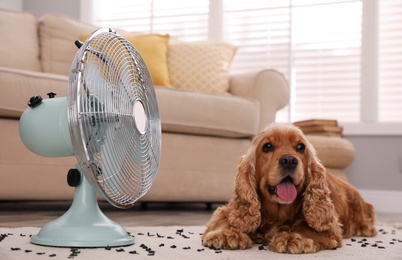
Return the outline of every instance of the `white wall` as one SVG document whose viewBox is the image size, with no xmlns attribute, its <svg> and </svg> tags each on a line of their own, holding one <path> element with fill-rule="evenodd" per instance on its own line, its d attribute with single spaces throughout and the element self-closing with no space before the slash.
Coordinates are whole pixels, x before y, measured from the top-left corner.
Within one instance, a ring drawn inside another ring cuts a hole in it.
<svg viewBox="0 0 402 260">
<path fill-rule="evenodd" d="M 0 8 L 3 9 L 13 10 L 20 11 L 26 11 L 34 13 L 38 18 L 49 12 L 62 14 L 78 20 L 80 19 L 81 0 L 71 0 L 67 1 L 63 0 L 0 0 Z M 87 0 L 83 0 L 84 4 Z"/>
<path fill-rule="evenodd" d="M 65 15 L 78 20 L 80 19 L 80 12 L 81 0 L 67 0 L 69 1 L 61 0 L 23 0 L 23 11 L 30 11 L 34 13 L 39 17 L 40 17 L 47 13 L 57 13 Z"/>
<path fill-rule="evenodd" d="M 402 153 L 402 136 L 345 136 L 354 146 L 356 150 L 356 155 L 352 164 L 348 167 L 346 171 L 351 183 L 360 189 L 373 190 L 402 191 L 402 173 L 400 167 L 401 167 Z"/>
<path fill-rule="evenodd" d="M 23 0 L 0 0 L 0 8 L 3 9 L 13 10 L 20 11 L 23 9 Z"/>
</svg>

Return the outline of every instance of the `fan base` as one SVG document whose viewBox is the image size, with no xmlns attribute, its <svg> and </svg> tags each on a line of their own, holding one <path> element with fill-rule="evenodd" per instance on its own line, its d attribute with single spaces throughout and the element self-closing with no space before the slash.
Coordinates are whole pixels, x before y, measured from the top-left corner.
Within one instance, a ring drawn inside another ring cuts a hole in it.
<svg viewBox="0 0 402 260">
<path fill-rule="evenodd" d="M 84 240 L 80 241 L 77 235 L 70 236 L 69 238 L 65 236 L 58 238 L 53 234 L 49 237 L 45 237 L 42 235 L 35 235 L 31 236 L 31 243 L 44 246 L 59 247 L 63 247 L 86 248 L 98 248 L 115 247 L 128 246 L 134 244 L 134 239 L 130 237 L 129 238 L 125 238 L 110 240 L 112 239 L 99 240 L 100 237 L 93 237 L 92 240 Z M 108 233 L 103 236 L 106 237 L 110 236 L 110 233 Z"/>
<path fill-rule="evenodd" d="M 64 236 L 58 240 L 53 234 L 51 237 L 44 237 L 40 235 L 32 235 L 31 238 L 31 243 L 44 246 L 58 247 L 62 247 L 87 248 L 98 248 L 115 247 L 128 246 L 134 244 L 134 238 L 124 238 L 112 240 L 99 240 L 99 237 L 95 237 L 91 240 L 79 241 L 77 237 L 75 236 L 70 237 L 70 240 Z M 111 236 L 108 232 L 105 237 Z"/>
<path fill-rule="evenodd" d="M 108 219 L 104 223 L 98 222 L 91 226 L 84 226 L 67 224 L 63 218 L 64 214 L 62 217 L 45 225 L 40 231 L 38 235 L 31 236 L 31 243 L 44 246 L 67 247 L 75 247 L 79 248 L 94 247 L 111 247 L 126 246 L 134 244 L 134 238 L 128 235 L 124 228 L 118 224 Z"/>
<path fill-rule="evenodd" d="M 120 225 L 106 217 L 99 208 L 96 197 L 96 192 L 84 176 L 80 185 L 75 190 L 73 203 L 68 211 L 63 215 L 57 219 L 47 224 L 40 230 L 39 234 L 31 236 L 31 243 L 45 246 L 66 247 L 111 247 L 126 246 L 134 244 L 134 238 L 128 235 L 127 231 Z"/>
</svg>

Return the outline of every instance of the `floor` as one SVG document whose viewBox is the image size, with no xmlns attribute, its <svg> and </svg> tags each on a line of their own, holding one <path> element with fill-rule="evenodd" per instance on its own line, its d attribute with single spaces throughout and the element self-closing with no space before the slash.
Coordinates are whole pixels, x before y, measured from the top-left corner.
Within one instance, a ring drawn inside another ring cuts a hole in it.
<svg viewBox="0 0 402 260">
<path fill-rule="evenodd" d="M 208 205 L 204 203 L 146 203 L 148 204 L 140 203 L 129 209 L 118 209 L 105 202 L 99 202 L 99 206 L 106 216 L 124 226 L 130 227 L 139 226 L 161 226 L 184 225 L 205 225 L 210 218 L 213 212 L 220 204 Z M 0 227 L 40 227 L 52 220 L 57 218 L 66 212 L 70 206 L 70 202 L 0 202 Z"/>
<path fill-rule="evenodd" d="M 169 226 L 178 225 L 182 226 L 191 225 L 205 225 L 210 218 L 213 212 L 220 204 L 207 205 L 203 203 L 149 203 L 145 204 L 141 203 L 136 204 L 133 208 L 127 209 L 117 209 L 105 202 L 99 202 L 100 207 L 106 216 L 122 225 L 127 227 L 144 226 Z M 64 214 L 70 206 L 70 202 L 0 202 L 0 227 L 40 227 Z M 402 214 L 393 214 L 377 213 L 377 220 L 381 222 L 396 223 L 394 222 L 402 223 Z"/>
</svg>

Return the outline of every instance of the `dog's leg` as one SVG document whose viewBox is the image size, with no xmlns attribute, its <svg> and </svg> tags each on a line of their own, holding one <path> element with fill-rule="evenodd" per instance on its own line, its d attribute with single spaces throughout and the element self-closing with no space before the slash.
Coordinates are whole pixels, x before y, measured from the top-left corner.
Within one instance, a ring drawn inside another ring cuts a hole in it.
<svg viewBox="0 0 402 260">
<path fill-rule="evenodd" d="M 362 221 L 359 230 L 358 228 L 359 232 L 357 235 L 361 236 L 372 237 L 376 235 L 377 235 L 377 229 L 375 225 L 375 212 L 374 208 L 371 204 L 363 202 L 365 203 L 364 208 L 365 208 Z"/>
<path fill-rule="evenodd" d="M 355 200 L 351 205 L 351 212 L 353 212 L 349 218 L 345 219 L 342 229 L 343 229 L 343 237 L 346 238 L 353 236 L 371 237 L 377 235 L 377 229 L 375 225 L 375 213 L 374 208 L 371 204 L 367 203 L 361 198 Z"/>
<path fill-rule="evenodd" d="M 240 230 L 230 226 L 228 219 L 228 207 L 224 206 L 217 209 L 214 213 L 211 219 L 207 224 L 207 228 L 202 237 L 202 244 L 207 247 L 217 249 L 244 249 L 251 248 L 252 242 L 248 235 Z"/>
<path fill-rule="evenodd" d="M 250 238 L 246 234 L 242 232 L 237 230 L 225 229 L 217 230 L 208 232 L 203 235 L 202 240 L 203 245 L 210 248 L 219 249 L 246 249 L 251 248 L 252 242 Z"/>
<path fill-rule="evenodd" d="M 295 254 L 308 253 L 312 253 L 317 251 L 316 247 L 313 240 L 302 236 L 301 234 L 292 232 L 291 233 L 285 232 L 280 232 L 273 237 L 271 242 L 268 247 L 269 250 L 280 253 L 290 253 Z"/>
<path fill-rule="evenodd" d="M 269 250 L 280 253 L 290 253 L 294 254 L 309 253 L 313 253 L 321 250 L 337 248 L 342 246 L 342 240 L 340 230 L 331 230 L 319 232 L 311 228 L 305 224 L 301 224 L 293 227 L 291 231 L 283 231 L 275 232 L 272 237 L 271 241 L 268 247 Z"/>
</svg>

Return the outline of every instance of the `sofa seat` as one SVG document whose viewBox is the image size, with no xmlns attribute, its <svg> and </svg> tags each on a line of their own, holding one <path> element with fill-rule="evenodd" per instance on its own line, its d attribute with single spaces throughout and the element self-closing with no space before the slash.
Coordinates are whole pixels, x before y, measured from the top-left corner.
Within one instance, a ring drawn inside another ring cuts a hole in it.
<svg viewBox="0 0 402 260">
<path fill-rule="evenodd" d="M 4 67 L 0 67 L 0 117 L 9 117 L 18 119 L 27 107 L 27 103 L 30 97 L 35 95 L 39 95 L 46 99 L 48 93 L 52 91 L 56 93 L 58 97 L 67 95 L 68 85 L 68 77 L 63 75 L 39 72 L 21 69 L 17 69 Z"/>
<path fill-rule="evenodd" d="M 255 100 L 228 95 L 219 95 L 159 87 L 156 90 L 159 105 L 163 131 L 165 132 L 189 134 L 240 138 L 251 137 L 258 132 L 259 118 L 259 103 Z M 181 102 L 173 102 L 179 100 Z"/>
<path fill-rule="evenodd" d="M 230 95 L 219 95 L 162 87 L 156 87 L 156 93 L 158 101 L 163 131 L 176 133 L 240 138 L 245 137 L 252 137 L 258 131 L 259 119 L 259 104 L 256 100 Z M 8 118 L 19 118 L 26 108 L 29 97 L 37 95 L 47 98 L 46 93 L 53 91 L 60 97 L 66 96 L 68 87 L 68 76 L 61 75 L 0 67 L 0 82 L 6 83 L 0 85 L 0 116 Z M 223 118 L 222 115 L 228 115 Z M 179 100 L 181 102 L 173 102 Z M 13 88 L 6 87 L 13 86 Z"/>
</svg>

